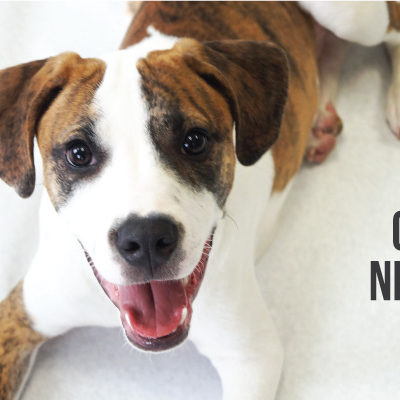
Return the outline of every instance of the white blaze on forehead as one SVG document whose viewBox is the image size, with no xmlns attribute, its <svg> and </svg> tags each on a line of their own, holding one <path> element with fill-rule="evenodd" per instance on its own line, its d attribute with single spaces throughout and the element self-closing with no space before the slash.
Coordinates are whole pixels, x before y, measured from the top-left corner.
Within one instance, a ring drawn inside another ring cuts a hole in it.
<svg viewBox="0 0 400 400">
<path fill-rule="evenodd" d="M 99 115 L 95 125 L 96 138 L 107 153 L 108 158 L 99 175 L 76 186 L 67 204 L 60 209 L 60 213 L 65 219 L 74 233 L 90 254 L 97 268 L 103 277 L 114 283 L 124 283 L 121 272 L 123 263 L 109 243 L 109 231 L 118 223 L 122 222 L 131 214 L 146 216 L 153 213 L 166 214 L 182 224 L 185 230 L 183 249 L 186 255 L 180 267 L 181 277 L 191 273 L 200 258 L 204 244 L 221 214 L 213 195 L 205 190 L 195 192 L 161 163 L 152 142 L 147 128 L 148 112 L 141 91 L 141 79 L 136 67 L 138 59 L 145 57 L 149 51 L 171 48 L 176 40 L 154 33 L 152 37 L 126 50 L 116 52 L 104 58 L 107 65 L 103 80 L 94 97 L 94 103 Z"/>
</svg>

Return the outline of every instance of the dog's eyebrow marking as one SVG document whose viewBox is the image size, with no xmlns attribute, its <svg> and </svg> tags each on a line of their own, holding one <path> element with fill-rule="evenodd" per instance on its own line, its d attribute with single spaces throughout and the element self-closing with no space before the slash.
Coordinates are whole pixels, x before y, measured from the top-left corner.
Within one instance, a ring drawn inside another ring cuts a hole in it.
<svg viewBox="0 0 400 400">
<path fill-rule="evenodd" d="M 77 130 L 83 134 L 88 140 L 89 141 L 95 141 L 95 140 L 97 136 L 95 130 L 95 123 L 94 119 L 90 118 L 86 118 L 79 124 L 80 126 Z"/>
<path fill-rule="evenodd" d="M 56 148 L 72 139 L 86 139 L 90 143 L 96 143 L 98 136 L 96 132 L 96 120 L 93 118 L 85 116 L 72 125 L 63 130 L 60 134 L 55 147 Z"/>
<path fill-rule="evenodd" d="M 210 116 L 209 112 L 203 107 L 200 104 L 193 96 L 190 92 L 181 82 L 176 76 L 171 75 L 169 78 L 173 83 L 176 87 L 178 87 L 182 95 L 186 97 L 185 101 L 186 100 L 192 104 L 192 106 L 198 110 L 210 120 L 215 119 L 217 116 L 214 109 L 210 107 L 210 111 L 214 111 L 212 116 Z M 210 97 L 209 97 L 207 92 L 200 85 L 199 87 L 195 89 L 198 90 L 202 95 L 206 95 L 208 100 L 210 104 L 211 102 Z M 155 81 L 155 85 L 156 84 L 160 83 L 157 81 Z M 200 91 L 201 88 L 201 93 Z"/>
</svg>

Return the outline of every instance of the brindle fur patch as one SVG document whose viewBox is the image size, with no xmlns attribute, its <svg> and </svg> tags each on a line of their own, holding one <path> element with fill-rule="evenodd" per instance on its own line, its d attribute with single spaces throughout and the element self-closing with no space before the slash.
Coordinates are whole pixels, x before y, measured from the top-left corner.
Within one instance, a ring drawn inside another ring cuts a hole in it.
<svg viewBox="0 0 400 400">
<path fill-rule="evenodd" d="M 65 140 L 73 128 L 80 129 L 83 121 L 94 118 L 90 105 L 95 90 L 102 80 L 106 66 L 103 61 L 96 59 L 83 59 L 74 53 L 65 53 L 47 60 L 36 61 L 0 71 L 0 177 L 9 184 L 16 187 L 19 194 L 25 198 L 33 192 L 35 178 L 33 160 L 33 139 L 36 134 L 43 159 L 45 174 L 45 183 L 53 203 L 56 207 L 65 200 L 66 195 L 60 182 L 64 180 L 63 176 L 57 175 L 57 168 L 51 155 L 54 148 L 59 144 L 59 140 Z"/>
<path fill-rule="evenodd" d="M 27 129 L 21 129 L 26 123 L 26 104 L 29 100 L 26 85 L 43 65 L 45 64 L 46 60 L 39 60 L 0 71 L 0 178 L 10 185 L 15 187 L 19 194 L 23 197 L 27 197 L 32 193 L 34 186 L 33 142 L 30 136 L 31 132 Z"/>
<path fill-rule="evenodd" d="M 203 185 L 214 194 L 221 209 L 231 187 L 234 170 L 234 162 L 233 153 L 225 152 L 226 148 L 232 148 L 232 115 L 235 122 L 236 132 L 236 153 L 240 162 L 245 165 L 250 165 L 257 161 L 274 142 L 278 136 L 287 90 L 287 63 L 283 52 L 271 44 L 249 41 L 215 41 L 202 44 L 194 40 L 185 39 L 178 42 L 172 50 L 152 52 L 138 64 L 143 78 L 143 91 L 149 107 L 150 114 L 149 129 L 157 149 L 171 169 L 194 187 Z M 189 157 L 182 157 L 182 152 L 170 151 L 176 149 L 180 150 L 184 135 L 197 124 L 211 133 L 211 152 L 201 159 L 194 160 Z M 181 169 L 177 159 L 187 161 Z M 178 139 L 174 142 L 168 139 L 174 134 Z M 229 180 L 221 179 L 221 170 Z M 225 111 L 228 105 L 231 116 Z"/>
<path fill-rule="evenodd" d="M 61 92 L 53 102 L 41 120 L 38 129 L 38 142 L 43 161 L 45 184 L 53 204 L 57 209 L 65 203 L 74 186 L 84 178 L 90 177 L 99 171 L 106 158 L 105 152 L 97 141 L 93 131 L 94 123 L 96 116 L 92 101 L 95 91 L 102 81 L 105 70 L 105 65 L 103 61 L 96 59 L 83 59 L 79 57 L 70 68 L 67 82 Z M 95 167 L 82 168 L 82 170 L 69 168 L 65 159 L 65 145 L 73 138 L 79 138 L 88 142 L 98 162 Z"/>
<path fill-rule="evenodd" d="M 22 295 L 22 282 L 20 282 L 7 298 L 0 303 L 0 400 L 12 400 L 18 391 L 28 370 L 31 355 L 34 351 L 46 338 L 34 330 L 24 307 Z"/>
<path fill-rule="evenodd" d="M 317 108 L 318 93 L 317 88 L 317 71 L 315 37 L 311 18 L 301 11 L 297 4 L 288 2 L 144 2 L 134 17 L 121 46 L 123 48 L 139 42 L 147 35 L 147 29 L 150 25 L 162 33 L 178 37 L 192 38 L 202 42 L 235 39 L 258 41 L 272 41 L 285 50 L 289 63 L 289 84 L 288 101 L 286 105 L 279 136 L 272 149 L 275 167 L 274 191 L 282 191 L 301 165 L 313 119 Z M 185 69 L 180 70 L 178 64 L 175 71 L 179 77 L 185 77 Z"/>
<path fill-rule="evenodd" d="M 214 194 L 218 204 L 222 207 L 232 185 L 235 161 L 234 150 L 231 135 L 233 121 L 227 104 L 222 95 L 209 86 L 200 77 L 193 73 L 184 60 L 180 51 L 176 50 L 157 51 L 150 53 L 147 58 L 139 61 L 137 66 L 142 78 L 142 90 L 149 112 L 148 129 L 161 160 L 176 174 L 178 178 L 188 183 L 196 190 L 205 188 Z M 203 128 L 210 134 L 208 154 L 203 158 L 190 157 L 182 152 L 182 146 L 186 133 L 192 128 Z"/>
<path fill-rule="evenodd" d="M 399 31 L 400 31 L 400 5 L 398 2 L 394 1 L 388 1 L 386 2 L 388 9 L 389 18 L 389 22 L 388 31 L 394 30 Z"/>
</svg>

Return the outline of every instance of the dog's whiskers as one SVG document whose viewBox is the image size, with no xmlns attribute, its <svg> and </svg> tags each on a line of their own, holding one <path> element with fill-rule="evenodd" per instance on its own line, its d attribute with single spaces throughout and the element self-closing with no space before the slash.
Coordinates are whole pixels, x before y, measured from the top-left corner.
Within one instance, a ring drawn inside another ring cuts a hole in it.
<svg viewBox="0 0 400 400">
<path fill-rule="evenodd" d="M 239 229 L 238 225 L 232 216 L 225 210 L 224 213 L 224 218 L 225 216 L 227 217 L 233 222 L 237 230 L 238 229 Z"/>
</svg>

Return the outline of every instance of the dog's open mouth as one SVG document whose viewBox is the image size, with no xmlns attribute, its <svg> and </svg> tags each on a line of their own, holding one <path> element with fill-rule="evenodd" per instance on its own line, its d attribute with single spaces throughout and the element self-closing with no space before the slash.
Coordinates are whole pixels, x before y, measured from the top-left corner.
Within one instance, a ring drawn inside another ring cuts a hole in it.
<svg viewBox="0 0 400 400">
<path fill-rule="evenodd" d="M 104 279 L 97 270 L 89 254 L 85 251 L 87 259 L 93 270 L 98 281 L 110 299 L 119 310 L 123 327 L 130 342 L 143 350 L 160 351 L 171 348 L 181 343 L 188 335 L 192 313 L 192 303 L 198 291 L 204 275 L 212 245 L 213 233 L 206 242 L 204 246 L 201 258 L 192 273 L 185 278 L 177 280 L 153 281 L 141 284 L 134 284 L 126 286 L 113 284 Z"/>
</svg>

